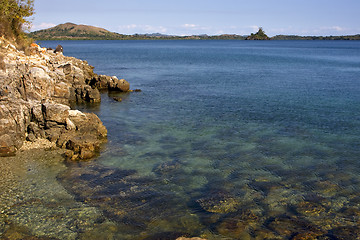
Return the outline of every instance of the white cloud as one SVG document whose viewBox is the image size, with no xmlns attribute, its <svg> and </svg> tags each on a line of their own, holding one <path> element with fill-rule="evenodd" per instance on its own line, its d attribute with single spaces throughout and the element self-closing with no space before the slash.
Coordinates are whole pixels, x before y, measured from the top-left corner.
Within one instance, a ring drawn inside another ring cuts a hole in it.
<svg viewBox="0 0 360 240">
<path fill-rule="evenodd" d="M 180 28 L 183 28 L 193 30 L 203 30 L 201 31 L 208 30 L 212 30 L 213 28 L 214 27 L 204 26 L 193 24 L 184 24 L 180 26 L 182 27 Z"/>
<path fill-rule="evenodd" d="M 192 29 L 200 27 L 199 26 L 195 24 L 183 24 L 182 27 L 185 28 L 189 28 Z"/>
<path fill-rule="evenodd" d="M 43 22 L 44 23 L 36 24 L 32 25 L 31 27 L 31 31 L 35 31 L 49 28 L 56 26 L 57 25 L 53 23 L 49 23 Z"/>
<path fill-rule="evenodd" d="M 127 25 L 122 25 L 117 27 L 119 33 L 127 34 L 142 33 L 166 33 L 168 29 L 166 27 L 162 26 L 143 25 L 131 24 Z"/>
<path fill-rule="evenodd" d="M 308 35 L 320 35 L 324 36 L 333 35 L 346 35 L 352 30 L 337 26 L 325 26 L 327 27 L 323 27 L 315 28 L 310 30 L 306 30 L 302 31 L 304 33 Z"/>
<path fill-rule="evenodd" d="M 202 25 L 193 23 L 189 22 L 191 23 L 187 23 L 176 25 L 171 25 L 167 26 L 161 25 L 134 24 L 122 25 L 118 26 L 114 31 L 124 34 L 133 34 L 137 33 L 141 34 L 150 33 L 160 33 L 164 34 L 184 36 L 191 35 L 204 34 L 213 35 L 228 34 L 249 35 L 258 31 L 259 27 L 258 25 L 238 25 L 240 26 L 232 25 L 226 26 Z M 349 29 L 338 26 L 319 27 L 315 27 L 308 29 L 300 29 L 292 26 L 288 27 L 268 28 L 270 27 L 263 26 L 265 32 L 268 36 L 272 36 L 280 34 L 293 35 L 301 35 L 305 36 L 316 35 L 345 35 L 349 32 L 360 32 L 355 29 Z"/>
<path fill-rule="evenodd" d="M 137 25 L 133 24 L 129 24 L 131 25 L 124 25 L 117 27 L 120 29 L 133 29 L 137 28 Z"/>
<path fill-rule="evenodd" d="M 345 29 L 341 27 L 337 26 L 335 26 L 331 27 L 332 30 L 339 31 L 344 31 Z"/>
<path fill-rule="evenodd" d="M 212 33 L 219 31 L 213 28 L 215 27 L 209 26 L 203 26 L 195 24 L 186 23 L 176 27 L 174 27 L 174 30 L 181 33 L 178 35 L 184 35 L 201 34 L 214 34 Z"/>
<path fill-rule="evenodd" d="M 215 32 L 215 36 L 216 35 L 228 34 L 223 30 L 217 30 L 219 31 Z"/>
</svg>

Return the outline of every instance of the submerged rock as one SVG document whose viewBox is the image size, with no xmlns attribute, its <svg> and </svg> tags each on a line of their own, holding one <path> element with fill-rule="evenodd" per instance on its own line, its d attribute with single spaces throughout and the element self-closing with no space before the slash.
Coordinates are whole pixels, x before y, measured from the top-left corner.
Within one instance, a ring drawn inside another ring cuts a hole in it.
<svg viewBox="0 0 360 240">
<path fill-rule="evenodd" d="M 148 177 L 140 177 L 135 170 L 125 170 L 107 167 L 93 163 L 74 163 L 69 166 L 68 170 L 62 173 L 58 179 L 70 193 L 74 194 L 76 199 L 102 211 L 105 217 L 112 221 L 120 224 L 124 223 L 135 231 L 142 231 L 149 229 L 148 236 L 151 237 L 151 233 L 155 234 L 159 232 L 159 229 L 165 229 L 170 232 L 181 232 L 174 239 L 182 236 L 189 231 L 195 231 L 200 228 L 198 219 L 188 212 L 184 206 L 185 202 L 180 196 L 173 195 L 169 187 L 164 185 L 162 181 Z"/>
<path fill-rule="evenodd" d="M 188 238 L 181 237 L 184 236 L 184 233 L 178 232 L 161 232 L 163 233 L 158 233 L 148 237 L 144 238 L 144 240 L 171 240 L 176 239 L 176 240 L 180 239 L 184 240 L 185 239 L 190 239 Z"/>
<path fill-rule="evenodd" d="M 298 236 L 297 240 L 298 239 L 317 239 L 317 237 L 325 235 L 326 233 L 310 222 L 307 221 L 300 218 L 288 216 L 280 216 L 269 220 L 267 224 L 266 224 L 268 228 L 280 235 L 280 236 L 289 238 L 292 236 Z M 311 236 L 313 238 L 304 238 L 306 237 L 304 236 L 310 237 Z"/>
<path fill-rule="evenodd" d="M 181 163 L 180 162 L 175 160 L 176 161 L 170 161 L 160 164 L 153 169 L 153 172 L 160 175 L 168 175 L 168 174 L 172 175 L 173 172 L 177 170 L 181 167 Z"/>
<path fill-rule="evenodd" d="M 122 98 L 120 97 L 113 97 L 113 101 L 114 100 L 118 102 L 121 102 L 122 100 Z"/>
<path fill-rule="evenodd" d="M 222 235 L 234 239 L 249 239 L 251 234 L 251 229 L 255 229 L 257 226 L 262 224 L 261 218 L 261 214 L 259 212 L 249 209 L 245 210 L 242 210 L 238 212 L 227 215 L 218 222 L 216 228 L 217 232 Z"/>
<path fill-rule="evenodd" d="M 340 227 L 333 229 L 330 231 L 335 239 L 343 240 L 352 239 L 359 239 L 360 233 L 360 228 L 357 226 L 349 226 L 347 227 Z"/>
<path fill-rule="evenodd" d="M 223 190 L 218 190 L 214 189 L 210 191 L 204 196 L 197 200 L 197 202 L 205 211 L 213 213 L 226 213 L 233 212 L 237 211 L 239 206 L 240 206 L 240 200 L 228 192 L 227 192 Z"/>
<path fill-rule="evenodd" d="M 326 209 L 320 204 L 308 201 L 301 201 L 296 207 L 296 211 L 301 214 L 305 216 L 318 216 L 326 211 Z"/>
<path fill-rule="evenodd" d="M 196 237 L 189 238 L 185 237 L 180 237 L 175 240 L 205 240 L 207 239 Z"/>
</svg>

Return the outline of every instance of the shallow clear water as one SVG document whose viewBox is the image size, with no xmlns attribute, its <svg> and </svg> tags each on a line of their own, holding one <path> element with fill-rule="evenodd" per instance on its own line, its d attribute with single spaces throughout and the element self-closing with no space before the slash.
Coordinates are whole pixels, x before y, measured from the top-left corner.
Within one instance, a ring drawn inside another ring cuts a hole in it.
<svg viewBox="0 0 360 240">
<path fill-rule="evenodd" d="M 81 110 L 96 112 L 108 128 L 109 142 L 98 159 L 91 163 L 69 165 L 68 170 L 60 176 L 59 180 L 77 200 L 103 211 L 104 216 L 114 222 L 116 227 L 110 231 L 107 227 L 103 232 L 121 239 L 174 239 L 180 235 L 200 236 L 210 239 L 301 239 L 307 237 L 333 239 L 360 235 L 360 193 L 360 42 L 342 41 L 269 41 L 263 42 L 231 41 L 61 41 L 65 54 L 87 60 L 99 74 L 115 75 L 128 80 L 133 89 L 140 88 L 143 92 L 126 94 L 112 93 L 103 95 L 101 105 L 79 106 Z M 42 42 L 42 46 L 55 47 L 59 42 Z M 114 95 L 123 97 L 121 104 L 111 99 Z"/>
</svg>

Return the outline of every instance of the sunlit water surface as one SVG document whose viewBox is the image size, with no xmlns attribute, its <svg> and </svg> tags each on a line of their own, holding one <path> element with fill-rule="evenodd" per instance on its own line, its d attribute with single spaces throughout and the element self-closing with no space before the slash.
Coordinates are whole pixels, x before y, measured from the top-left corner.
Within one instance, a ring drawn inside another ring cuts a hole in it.
<svg viewBox="0 0 360 240">
<path fill-rule="evenodd" d="M 209 239 L 341 239 L 352 239 L 360 233 L 360 43 L 347 41 L 268 41 L 264 42 L 240 41 L 77 41 L 41 43 L 54 48 L 59 43 L 63 45 L 65 54 L 87 60 L 98 74 L 116 75 L 129 81 L 133 90 L 139 88 L 143 92 L 103 94 L 101 105 L 79 106 L 81 110 L 95 112 L 107 127 L 109 140 L 98 159 L 89 163 L 72 164 L 58 176 L 58 180 L 77 201 L 97 209 L 103 216 L 83 232 L 79 231 L 79 237 L 101 232 L 104 239 L 175 239 L 180 236 L 199 236 Z M 112 96 L 122 96 L 123 102 L 113 101 Z"/>
</svg>

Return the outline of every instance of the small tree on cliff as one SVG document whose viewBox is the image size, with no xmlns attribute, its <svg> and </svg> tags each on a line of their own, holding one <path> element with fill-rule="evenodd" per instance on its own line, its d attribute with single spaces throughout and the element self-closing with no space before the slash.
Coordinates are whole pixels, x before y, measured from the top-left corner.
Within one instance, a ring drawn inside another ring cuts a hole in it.
<svg viewBox="0 0 360 240">
<path fill-rule="evenodd" d="M 19 44 L 21 44 L 24 42 L 25 38 L 24 30 L 30 28 L 31 22 L 27 18 L 34 14 L 34 0 L 0 0 L 0 35 Z"/>
</svg>

